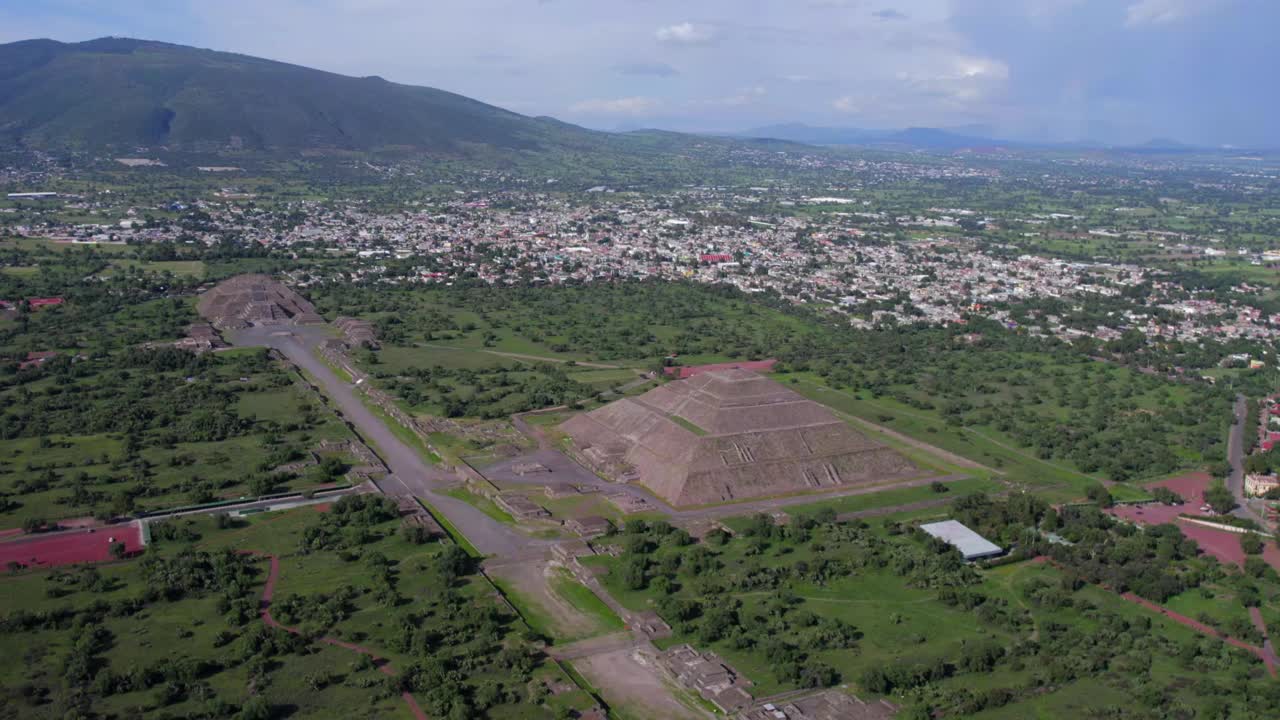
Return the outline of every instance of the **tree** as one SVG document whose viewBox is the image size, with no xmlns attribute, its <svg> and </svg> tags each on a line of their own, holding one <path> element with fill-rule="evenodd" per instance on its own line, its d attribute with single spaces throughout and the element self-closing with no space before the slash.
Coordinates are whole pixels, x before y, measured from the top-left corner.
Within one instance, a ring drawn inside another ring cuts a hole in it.
<svg viewBox="0 0 1280 720">
<path fill-rule="evenodd" d="M 626 587 L 631 590 L 640 590 L 648 586 L 647 567 L 647 563 L 643 557 L 636 557 L 631 559 L 625 568 L 623 581 Z"/>
<path fill-rule="evenodd" d="M 270 720 L 274 715 L 274 711 L 272 707 L 265 698 L 259 695 L 256 695 L 246 700 L 241 709 L 239 720 Z"/>
<path fill-rule="evenodd" d="M 1236 505 L 1235 499 L 1231 492 L 1223 485 L 1215 484 L 1204 491 L 1204 498 L 1206 503 L 1218 514 L 1225 514 L 1230 512 Z"/>
<path fill-rule="evenodd" d="M 1103 508 L 1108 508 L 1113 506 L 1114 502 L 1110 493 L 1107 488 L 1100 484 L 1089 486 L 1087 493 L 1088 498 L 1096 503 Z"/>
<path fill-rule="evenodd" d="M 124 542 L 116 541 L 109 544 L 109 553 L 112 558 L 117 560 L 121 560 L 125 558 L 127 553 L 127 549 Z"/>
<path fill-rule="evenodd" d="M 1256 533 L 1250 532 L 1242 535 L 1240 539 L 1240 544 L 1243 551 L 1248 555 L 1260 555 L 1264 547 L 1264 542 L 1261 536 Z"/>
</svg>

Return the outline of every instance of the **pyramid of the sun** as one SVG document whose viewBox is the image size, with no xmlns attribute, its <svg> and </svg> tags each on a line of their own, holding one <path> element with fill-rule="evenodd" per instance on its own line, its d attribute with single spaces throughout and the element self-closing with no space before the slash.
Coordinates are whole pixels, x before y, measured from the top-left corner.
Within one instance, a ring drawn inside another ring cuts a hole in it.
<svg viewBox="0 0 1280 720">
<path fill-rule="evenodd" d="M 922 476 L 920 469 L 902 455 L 858 432 L 823 407 L 772 380 L 749 371 L 736 369 L 704 373 L 656 388 L 638 397 L 621 399 L 596 410 L 572 418 L 561 426 L 572 438 L 580 454 L 598 470 L 618 481 L 636 480 L 675 506 L 696 505 Z"/>
</svg>

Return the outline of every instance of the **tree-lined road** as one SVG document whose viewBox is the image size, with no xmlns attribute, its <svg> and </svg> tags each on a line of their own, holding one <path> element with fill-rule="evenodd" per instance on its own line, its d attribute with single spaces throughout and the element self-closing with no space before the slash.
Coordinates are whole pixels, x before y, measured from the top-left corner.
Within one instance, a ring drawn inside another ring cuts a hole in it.
<svg viewBox="0 0 1280 720">
<path fill-rule="evenodd" d="M 1251 520 L 1266 528 L 1266 522 L 1248 504 L 1248 500 L 1244 488 L 1244 431 L 1257 431 L 1253 428 L 1246 428 L 1247 418 L 1247 400 L 1244 395 L 1237 395 L 1234 407 L 1234 421 L 1229 435 L 1228 450 L 1228 459 L 1230 470 L 1227 479 L 1227 486 L 1234 496 L 1237 506 L 1233 513 L 1237 517 Z"/>
</svg>

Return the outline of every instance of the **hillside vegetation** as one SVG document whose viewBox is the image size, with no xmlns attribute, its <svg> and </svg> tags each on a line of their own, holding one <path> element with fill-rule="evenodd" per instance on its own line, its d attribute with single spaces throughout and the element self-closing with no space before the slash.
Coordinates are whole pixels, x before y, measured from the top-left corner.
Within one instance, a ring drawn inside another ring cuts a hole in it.
<svg viewBox="0 0 1280 720">
<path fill-rule="evenodd" d="M 395 84 L 377 77 L 355 78 L 252 57 L 139 40 L 108 38 L 75 44 L 36 40 L 0 45 L 0 142 L 37 147 L 90 146 L 166 146 L 193 148 L 335 148 L 353 150 L 402 146 L 430 151 L 462 151 L 472 144 L 508 150 L 585 147 L 601 143 L 604 135 L 548 119 L 530 118 L 438 89 Z"/>
</svg>

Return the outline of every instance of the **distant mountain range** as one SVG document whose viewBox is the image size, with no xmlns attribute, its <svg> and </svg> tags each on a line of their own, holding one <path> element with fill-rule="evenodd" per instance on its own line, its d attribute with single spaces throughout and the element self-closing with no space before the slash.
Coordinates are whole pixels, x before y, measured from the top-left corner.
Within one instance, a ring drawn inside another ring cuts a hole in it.
<svg viewBox="0 0 1280 720">
<path fill-rule="evenodd" d="M 826 146 L 874 146 L 940 150 L 957 150 L 966 148 L 1057 149 L 1106 149 L 1136 152 L 1185 152 L 1203 149 L 1165 138 L 1155 139 L 1139 145 L 1121 146 L 1085 141 L 1053 143 L 1047 142 L 1014 141 L 976 134 L 988 129 L 981 126 L 950 129 L 915 127 L 898 130 L 882 130 L 842 127 L 821 127 L 795 123 L 759 127 L 737 133 L 727 133 L 728 137 L 766 138 Z"/>
<path fill-rule="evenodd" d="M 590 151 L 610 142 L 611 136 L 547 118 L 528 117 L 439 89 L 396 84 L 377 77 L 356 78 L 258 58 L 149 41 L 108 38 L 70 44 L 43 39 L 0 45 L 0 143 L 33 147 L 164 146 L 174 149 L 282 149 L 327 148 L 362 150 L 399 147 L 427 151 L 462 151 L 476 146 L 511 151 Z"/>
</svg>

